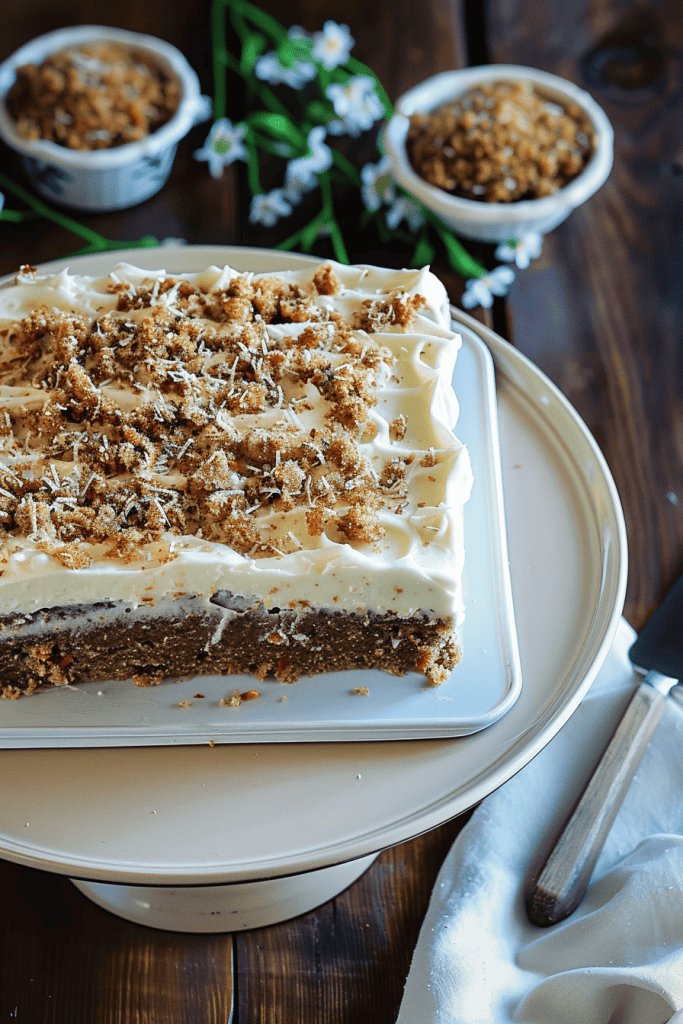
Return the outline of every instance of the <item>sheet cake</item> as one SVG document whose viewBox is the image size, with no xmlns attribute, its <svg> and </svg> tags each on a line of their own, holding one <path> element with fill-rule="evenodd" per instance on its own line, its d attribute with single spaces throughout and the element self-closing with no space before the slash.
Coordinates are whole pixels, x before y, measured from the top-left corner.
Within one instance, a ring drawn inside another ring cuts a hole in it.
<svg viewBox="0 0 683 1024">
<path fill-rule="evenodd" d="M 433 685 L 447 678 L 461 657 L 463 508 L 473 484 L 468 453 L 454 433 L 459 408 L 451 383 L 460 338 L 451 331 L 446 291 L 429 269 L 398 271 L 325 262 L 303 270 L 256 275 L 216 266 L 199 273 L 151 272 L 123 263 L 100 279 L 72 274 L 41 275 L 28 265 L 0 289 L 0 638 L 3 696 L 13 698 L 42 686 L 129 677 L 139 685 L 156 684 L 166 677 L 240 673 L 287 682 L 325 671 L 377 668 L 398 675 L 417 670 Z"/>
</svg>

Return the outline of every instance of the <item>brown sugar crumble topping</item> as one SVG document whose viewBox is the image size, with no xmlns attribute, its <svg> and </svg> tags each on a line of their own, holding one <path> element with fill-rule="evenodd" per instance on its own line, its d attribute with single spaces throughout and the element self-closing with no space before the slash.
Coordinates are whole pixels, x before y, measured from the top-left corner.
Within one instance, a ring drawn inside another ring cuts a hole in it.
<svg viewBox="0 0 683 1024">
<path fill-rule="evenodd" d="M 39 65 L 30 64 L 17 68 L 16 79 L 7 96 L 7 107 L 16 124 L 19 135 L 28 140 L 46 140 L 71 149 L 92 150 L 116 147 L 143 139 L 167 122 L 175 113 L 181 98 L 181 86 L 177 79 L 152 62 L 150 55 L 114 42 L 95 41 L 81 46 L 62 50 L 49 56 Z"/>
<path fill-rule="evenodd" d="M 511 202 L 548 196 L 569 183 L 582 171 L 595 149 L 596 139 L 593 125 L 576 103 L 564 107 L 538 93 L 530 83 L 499 81 L 477 87 L 431 113 L 419 113 L 411 116 L 407 140 L 408 155 L 416 172 L 429 183 L 459 197 L 486 202 Z"/>
<path fill-rule="evenodd" d="M 378 509 L 401 513 L 407 503 L 407 470 L 415 456 L 398 454 L 375 466 L 360 447 L 379 384 L 391 372 L 394 356 L 371 335 L 389 325 L 408 324 L 425 300 L 396 291 L 347 318 L 318 300 L 341 288 L 330 266 L 320 269 L 306 288 L 273 278 L 233 277 L 224 289 L 207 291 L 182 278 L 147 279 L 138 285 L 111 282 L 117 308 L 89 317 L 44 306 L 0 334 L 0 382 L 7 396 L 0 411 L 0 523 L 6 539 L 24 536 L 72 570 L 87 566 L 96 554 L 128 562 L 153 558 L 157 564 L 176 557 L 177 538 L 192 536 L 219 543 L 251 557 L 274 557 L 299 549 L 329 529 L 337 542 L 373 543 L 383 536 Z M 324 411 L 319 428 L 305 430 L 298 413 L 316 407 Z M 304 517 L 307 531 L 287 529 L 289 513 Z M 391 424 L 394 439 L 405 435 L 405 417 Z M 137 685 L 154 685 L 160 680 L 145 676 Z M 33 268 L 23 267 L 21 274 L 30 279 Z"/>
<path fill-rule="evenodd" d="M 247 702 L 259 699 L 261 695 L 259 691 L 252 689 L 241 693 L 237 687 L 229 698 L 222 698 L 219 702 L 219 706 L 224 706 L 239 707 L 243 702 Z"/>
</svg>

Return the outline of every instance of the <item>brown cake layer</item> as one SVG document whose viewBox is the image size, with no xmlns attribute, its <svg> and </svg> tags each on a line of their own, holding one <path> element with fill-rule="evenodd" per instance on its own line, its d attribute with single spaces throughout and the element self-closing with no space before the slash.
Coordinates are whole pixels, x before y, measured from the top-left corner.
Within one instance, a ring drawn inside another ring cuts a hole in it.
<svg viewBox="0 0 683 1024">
<path fill-rule="evenodd" d="M 451 624 L 422 617 L 405 618 L 370 613 L 270 610 L 224 591 L 215 594 L 210 605 L 199 599 L 183 599 L 175 614 L 159 614 L 155 609 L 111 602 L 94 605 L 41 610 L 33 614 L 0 617 L 0 644 L 3 654 L 2 697 L 13 699 L 40 686 L 132 678 L 138 686 L 156 685 L 166 677 L 185 677 L 200 674 L 249 674 L 261 679 L 271 676 L 288 684 L 301 676 L 333 671 L 379 669 L 398 676 L 412 670 L 425 674 L 434 684 L 446 678 L 460 659 L 460 651 L 453 641 Z"/>
</svg>

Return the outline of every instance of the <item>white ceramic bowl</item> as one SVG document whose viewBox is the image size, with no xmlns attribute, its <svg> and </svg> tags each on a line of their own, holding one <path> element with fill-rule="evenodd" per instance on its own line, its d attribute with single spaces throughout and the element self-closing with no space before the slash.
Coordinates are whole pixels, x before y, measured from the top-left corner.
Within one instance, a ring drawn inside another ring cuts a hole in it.
<svg viewBox="0 0 683 1024">
<path fill-rule="evenodd" d="M 427 79 L 401 96 L 395 105 L 396 113 L 385 126 L 383 137 L 386 152 L 391 162 L 391 172 L 397 183 L 435 213 L 458 235 L 486 242 L 503 242 L 533 232 L 546 234 L 567 218 L 570 213 L 599 189 L 609 175 L 613 160 L 613 130 L 605 113 L 590 95 L 570 82 L 539 70 L 515 65 L 488 65 L 440 73 Z M 453 196 L 421 178 L 413 168 L 407 155 L 406 144 L 410 115 L 419 112 L 431 112 L 475 86 L 502 80 L 530 82 L 547 97 L 562 104 L 576 103 L 592 122 L 597 138 L 597 146 L 587 165 L 577 177 L 553 195 L 541 198 L 507 203 L 487 203 Z"/>
<path fill-rule="evenodd" d="M 19 154 L 25 171 L 35 190 L 48 200 L 79 210 L 103 212 L 131 207 L 147 199 L 161 189 L 168 179 L 178 143 L 194 125 L 210 117 L 210 101 L 201 95 L 198 77 L 180 51 L 171 45 L 155 37 L 102 26 L 87 25 L 60 29 L 33 39 L 0 64 L 0 137 Z M 153 62 L 177 78 L 181 84 L 182 98 L 173 118 L 141 141 L 107 149 L 88 151 L 73 150 L 45 140 L 29 141 L 17 134 L 15 123 L 6 110 L 4 99 L 15 80 L 17 67 L 30 63 L 39 64 L 51 53 L 70 46 L 80 45 L 96 39 L 103 39 L 121 43 L 148 53 Z"/>
</svg>

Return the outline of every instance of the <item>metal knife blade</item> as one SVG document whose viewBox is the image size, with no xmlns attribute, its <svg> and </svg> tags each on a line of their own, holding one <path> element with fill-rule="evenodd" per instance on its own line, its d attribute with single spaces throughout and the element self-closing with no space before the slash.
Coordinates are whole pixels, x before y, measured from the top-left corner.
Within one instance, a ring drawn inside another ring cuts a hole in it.
<svg viewBox="0 0 683 1024">
<path fill-rule="evenodd" d="M 635 668 L 647 673 L 634 693 L 610 741 L 526 900 L 528 918 L 532 923 L 543 927 L 559 922 L 572 914 L 583 898 L 598 857 L 637 768 L 663 714 L 669 692 L 683 677 L 683 575 L 650 618 L 629 650 L 629 656 Z"/>
</svg>

